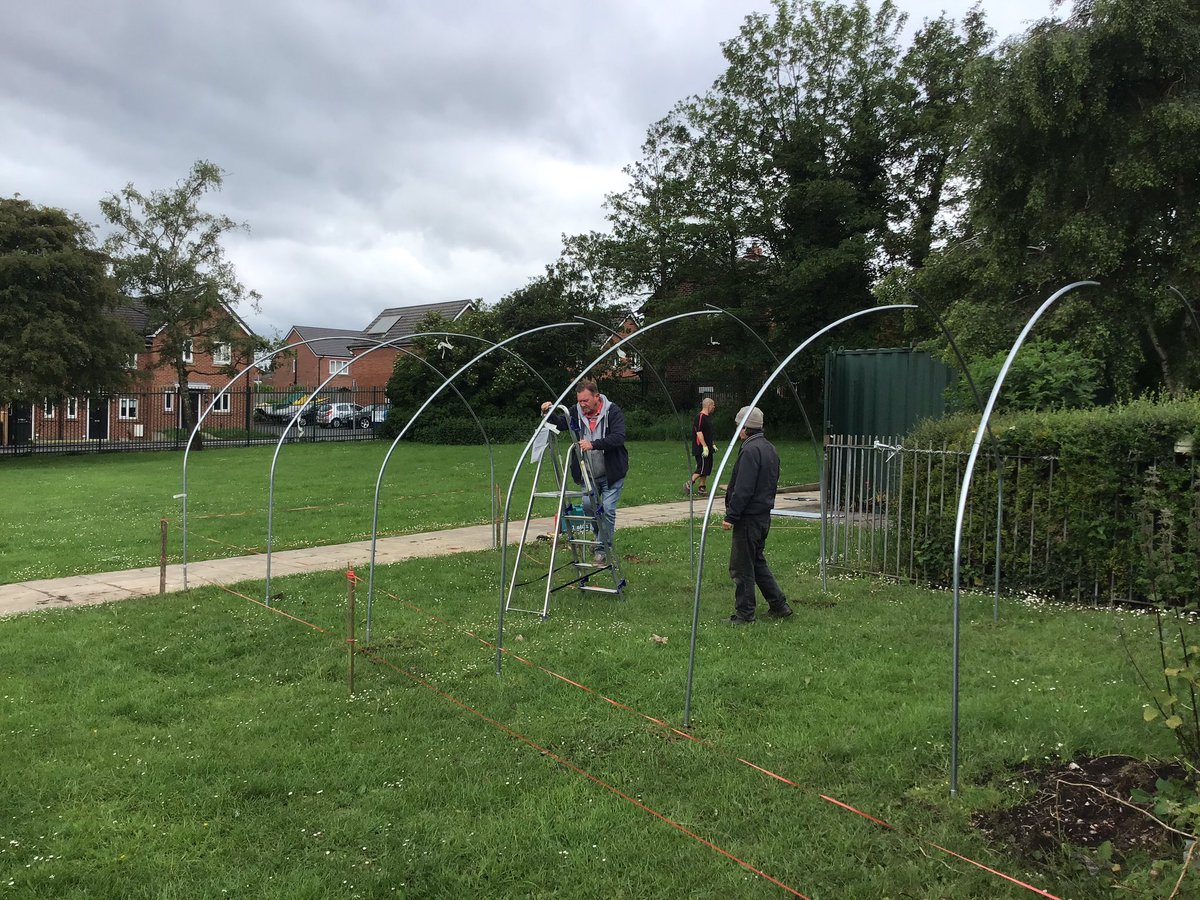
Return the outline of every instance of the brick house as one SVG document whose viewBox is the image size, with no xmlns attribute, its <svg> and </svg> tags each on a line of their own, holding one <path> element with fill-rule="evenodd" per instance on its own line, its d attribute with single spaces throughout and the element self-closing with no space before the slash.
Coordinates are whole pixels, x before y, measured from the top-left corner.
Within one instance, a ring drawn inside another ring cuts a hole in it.
<svg viewBox="0 0 1200 900">
<path fill-rule="evenodd" d="M 177 428 L 182 424 L 182 403 L 189 403 L 199 414 L 248 362 L 227 343 L 219 343 L 209 348 L 205 340 L 188 340 L 190 356 L 188 385 L 180 387 L 174 367 L 157 366 L 164 349 L 164 329 L 149 329 L 147 310 L 134 300 L 116 310 L 119 316 L 144 338 L 144 350 L 134 354 L 128 365 L 135 370 L 129 392 L 104 397 L 72 397 L 59 401 L 46 400 L 28 406 L 28 429 L 6 429 L 4 444 L 18 444 L 27 441 L 72 443 L 80 441 L 145 442 L 160 438 L 156 432 Z M 237 386 L 223 397 L 206 421 L 206 426 L 238 428 L 248 421 L 252 386 L 262 377 L 258 368 L 252 368 Z M 232 309 L 225 305 L 219 315 L 228 316 L 234 329 L 251 338 L 254 333 Z M 17 421 L 23 412 L 13 403 L 8 419 Z"/>
<path fill-rule="evenodd" d="M 382 347 L 369 353 L 370 349 L 382 341 L 396 339 L 416 332 L 421 321 L 430 314 L 436 314 L 449 321 L 454 321 L 476 308 L 477 300 L 460 300 L 413 306 L 383 309 L 362 331 L 297 325 L 289 330 L 284 344 L 307 340 L 320 340 L 288 351 L 291 358 L 277 362 L 267 381 L 277 389 L 296 387 L 314 388 L 331 375 L 335 375 L 327 386 L 329 390 L 346 389 L 358 392 L 384 390 L 391 376 L 399 350 L 389 347 Z"/>
<path fill-rule="evenodd" d="M 295 325 L 287 333 L 283 345 L 289 345 L 303 341 L 316 341 L 276 355 L 274 367 L 265 380 L 278 390 L 296 386 L 314 388 L 330 375 L 335 376 L 329 384 L 330 389 L 352 389 L 356 385 L 349 369 L 353 356 L 349 349 L 349 342 L 361 338 L 362 332 L 354 330 Z"/>
</svg>

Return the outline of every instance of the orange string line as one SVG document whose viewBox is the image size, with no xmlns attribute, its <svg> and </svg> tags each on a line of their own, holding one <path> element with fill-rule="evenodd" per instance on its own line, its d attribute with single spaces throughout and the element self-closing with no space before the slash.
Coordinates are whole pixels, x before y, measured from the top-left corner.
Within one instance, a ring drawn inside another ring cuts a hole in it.
<svg viewBox="0 0 1200 900">
<path fill-rule="evenodd" d="M 730 860 L 750 872 L 772 883 L 801 900 L 811 900 L 811 898 L 687 828 L 674 820 L 552 751 L 512 728 L 490 717 L 413 673 L 396 665 L 386 658 L 347 641 L 361 654 L 376 664 L 387 667 L 530 747 L 568 769 L 582 776 L 631 804 L 652 815 L 673 828 Z M 322 633 L 329 633 L 327 630 L 246 595 L 223 586 L 213 584 L 225 591 Z M 359 581 L 353 570 L 348 570 L 347 578 L 352 581 Z"/>
<path fill-rule="evenodd" d="M 802 900 L 812 900 L 805 895 L 781 881 L 694 832 L 667 816 L 552 751 L 538 744 L 528 737 L 506 725 L 490 717 L 414 674 L 377 655 L 361 650 L 371 660 L 391 669 L 532 748 L 540 753 L 662 821 L 673 828 L 730 860 L 750 872 L 772 883 Z"/>
<path fill-rule="evenodd" d="M 655 717 L 646 714 L 521 656 L 505 647 L 500 649 L 507 656 L 588 693 L 614 706 L 670 731 L 674 735 L 685 738 L 729 757 L 729 752 L 709 742 L 679 729 Z M 833 797 L 818 792 L 820 799 L 857 815 L 899 835 L 923 843 L 1035 893 L 1051 900 L 1062 900 L 1057 896 L 948 849 L 919 836 L 910 834 Z M 495 649 L 495 643 L 479 636 L 469 630 L 464 630 L 408 601 L 381 589 L 380 593 L 427 617 L 476 640 L 485 646 Z M 740 757 L 734 757 L 737 761 L 770 777 L 801 791 L 814 790 Z M 357 576 L 352 576 L 358 581 L 363 580 Z"/>
</svg>

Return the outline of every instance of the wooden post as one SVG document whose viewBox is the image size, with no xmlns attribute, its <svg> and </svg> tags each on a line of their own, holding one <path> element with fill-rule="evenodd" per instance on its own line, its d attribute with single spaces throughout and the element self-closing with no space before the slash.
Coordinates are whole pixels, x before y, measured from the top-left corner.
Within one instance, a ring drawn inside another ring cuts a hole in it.
<svg viewBox="0 0 1200 900">
<path fill-rule="evenodd" d="M 159 595 L 166 594 L 167 547 L 168 541 L 168 521 L 164 518 L 160 520 L 161 541 L 160 552 L 160 586 Z"/>
<path fill-rule="evenodd" d="M 348 588 L 347 627 L 348 663 L 348 684 L 349 692 L 353 695 L 354 685 L 355 643 L 355 600 L 356 580 L 355 571 L 351 568 L 347 570 Z"/>
</svg>

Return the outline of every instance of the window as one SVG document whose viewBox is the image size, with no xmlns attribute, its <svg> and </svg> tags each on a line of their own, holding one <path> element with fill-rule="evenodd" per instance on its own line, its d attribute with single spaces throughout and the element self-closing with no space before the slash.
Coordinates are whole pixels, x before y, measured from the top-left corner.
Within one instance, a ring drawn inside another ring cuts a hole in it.
<svg viewBox="0 0 1200 900">
<path fill-rule="evenodd" d="M 138 353 L 133 353 L 126 359 L 125 367 L 132 370 L 136 369 L 138 364 Z"/>
<path fill-rule="evenodd" d="M 53 419 L 55 416 L 55 407 L 49 398 L 43 400 L 43 418 L 48 419 Z"/>
<path fill-rule="evenodd" d="M 229 366 L 232 362 L 231 344 L 227 343 L 218 343 L 213 345 L 212 357 L 214 365 L 223 366 Z"/>
<path fill-rule="evenodd" d="M 175 393 L 169 390 L 164 392 L 163 399 L 163 408 L 164 412 L 173 412 L 174 408 L 174 403 Z"/>
<path fill-rule="evenodd" d="M 190 339 L 185 341 L 183 346 L 182 361 L 189 364 L 194 362 L 193 341 Z"/>
<path fill-rule="evenodd" d="M 68 398 L 66 402 L 66 417 L 73 420 L 77 418 L 78 409 L 77 398 Z"/>
<path fill-rule="evenodd" d="M 349 374 L 350 365 L 350 361 L 346 360 L 329 360 L 329 375 Z"/>
<path fill-rule="evenodd" d="M 131 396 L 119 397 L 118 406 L 118 418 L 121 420 L 136 420 L 138 417 L 138 398 Z"/>
<path fill-rule="evenodd" d="M 226 393 L 217 397 L 213 408 L 213 412 L 218 413 L 230 413 L 230 395 Z"/>
</svg>

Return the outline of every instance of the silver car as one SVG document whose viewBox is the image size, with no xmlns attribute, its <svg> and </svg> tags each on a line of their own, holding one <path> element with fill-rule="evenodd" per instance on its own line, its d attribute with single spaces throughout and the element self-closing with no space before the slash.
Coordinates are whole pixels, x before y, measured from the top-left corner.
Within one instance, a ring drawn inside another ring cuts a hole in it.
<svg viewBox="0 0 1200 900">
<path fill-rule="evenodd" d="M 316 424 L 322 427 L 353 427 L 357 422 L 362 412 L 362 407 L 352 403 L 338 402 L 324 405 L 318 408 L 316 415 Z"/>
</svg>

